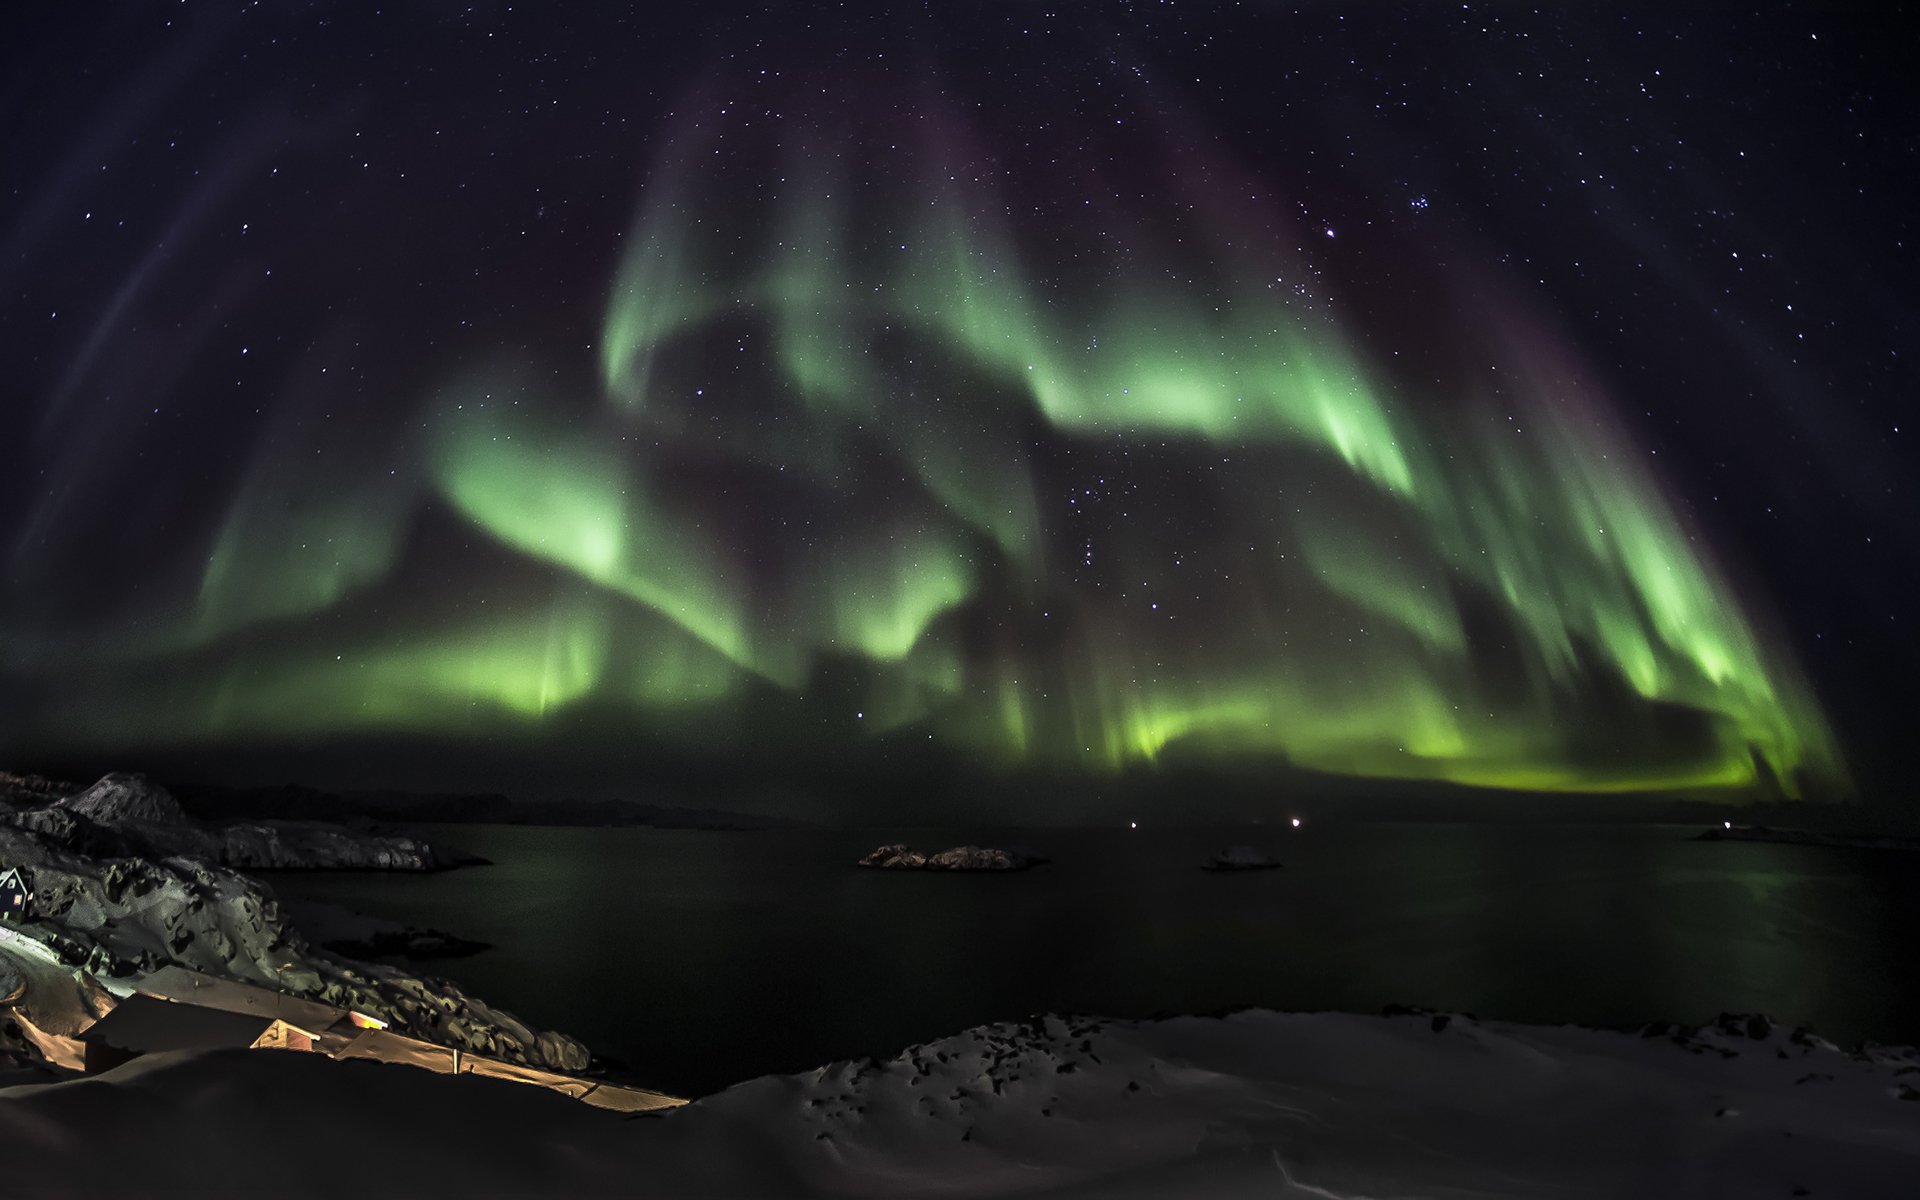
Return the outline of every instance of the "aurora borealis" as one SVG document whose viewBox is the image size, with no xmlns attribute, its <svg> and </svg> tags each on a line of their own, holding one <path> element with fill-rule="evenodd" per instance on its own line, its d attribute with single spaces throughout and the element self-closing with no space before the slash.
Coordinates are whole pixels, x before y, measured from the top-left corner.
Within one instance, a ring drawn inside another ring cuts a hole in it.
<svg viewBox="0 0 1920 1200">
<path fill-rule="evenodd" d="M 378 17 L 333 6 L 231 17 L 134 4 L 106 30 L 38 29 L 38 43 L 99 66 L 88 103 L 50 66 L 15 75 L 11 97 L 67 96 L 60 133 L 15 127 L 7 161 L 35 166 L 0 211 L 12 442 L 30 457 L 0 506 L 0 662 L 14 755 L 49 757 L 165 746 L 201 752 L 360 737 L 496 742 L 558 756 L 558 731 L 725 760 L 806 753 L 875 761 L 933 750 L 988 770 L 1102 775 L 1182 761 L 1544 791 L 1843 792 L 1845 757 L 1802 661 L 1799 598 L 1768 588 L 1771 543 L 1704 509 L 1742 488 L 1757 513 L 1771 462 L 1759 385 L 1780 363 L 1707 342 L 1644 296 L 1695 306 L 1710 269 L 1677 250 L 1624 266 L 1664 210 L 1663 177 L 1722 191 L 1683 134 L 1731 117 L 1674 104 L 1635 128 L 1558 86 L 1495 77 L 1503 46 L 1529 45 L 1545 80 L 1583 58 L 1594 88 L 1642 80 L 1658 52 L 1623 50 L 1600 18 L 1497 13 L 1504 41 L 1454 15 L 1101 11 L 1077 22 L 1015 4 L 867 22 L 724 4 L 646 20 L 612 10 L 539 19 L 484 5 L 455 18 L 423 4 Z M 1638 176 L 1625 150 L 1607 198 L 1551 210 L 1582 222 L 1550 233 L 1518 211 L 1565 182 L 1548 157 L 1590 136 L 1595 159 L 1639 143 L 1680 164 Z M 1715 450 L 1683 436 L 1663 460 L 1656 410 L 1745 427 Z M 1533 181 L 1470 154 L 1524 120 Z M 1435 38 L 1452 70 L 1388 68 Z M 1370 85 L 1325 55 L 1340 40 L 1374 65 Z M 1602 279 L 1535 260 L 1568 247 Z M 1368 85 L 1398 100 L 1378 112 L 1355 106 Z M 1864 477 L 1888 468 L 1854 441 Z"/>
</svg>

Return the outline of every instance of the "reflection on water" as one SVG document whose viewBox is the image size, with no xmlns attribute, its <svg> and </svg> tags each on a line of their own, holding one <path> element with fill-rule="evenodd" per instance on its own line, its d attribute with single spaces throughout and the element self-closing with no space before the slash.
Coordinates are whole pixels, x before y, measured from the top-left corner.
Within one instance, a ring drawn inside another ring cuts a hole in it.
<svg viewBox="0 0 1920 1200">
<path fill-rule="evenodd" d="M 836 1058 L 881 1053 L 977 1023 L 1051 1009 L 1123 1016 L 1247 1006 L 1370 1011 L 1398 1002 L 1524 1021 L 1627 1025 L 1654 1019 L 1705 1020 L 1723 1010 L 1765 1012 L 1841 1040 L 1920 1041 L 1920 965 L 1896 950 L 1920 913 L 1920 869 L 1903 854 L 1752 843 L 1696 843 L 1673 827 L 1317 823 L 1304 830 L 820 831 L 755 833 L 461 826 L 436 831 L 498 865 L 427 877 L 303 874 L 274 877 L 281 893 L 327 900 L 494 943 L 489 953 L 426 965 L 538 1025 L 560 1029 L 621 1060 L 650 1085 L 696 1095 L 759 1073 L 802 1069 Z M 853 868 L 861 853 L 890 840 L 933 849 L 966 842 L 1036 844 L 1056 862 L 1015 876 L 899 874 Z M 1198 869 L 1222 845 L 1252 841 L 1276 850 L 1286 870 L 1221 875 Z"/>
</svg>

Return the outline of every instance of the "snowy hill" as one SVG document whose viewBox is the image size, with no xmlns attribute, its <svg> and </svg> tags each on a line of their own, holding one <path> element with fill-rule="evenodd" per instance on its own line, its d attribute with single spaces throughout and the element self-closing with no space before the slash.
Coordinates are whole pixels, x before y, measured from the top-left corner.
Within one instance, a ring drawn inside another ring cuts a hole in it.
<svg viewBox="0 0 1920 1200">
<path fill-rule="evenodd" d="M 1847 1054 L 1816 1038 L 1743 1017 L 1713 1027 L 1634 1034 L 1496 1024 L 1427 1013 L 1386 1017 L 1253 1012 L 1140 1023 L 1053 1017 L 979 1027 L 893 1056 L 748 1082 L 666 1115 L 626 1120 L 531 1088 L 266 1050 L 150 1059 L 88 1081 L 0 1090 L 0 1143 L 16 1186 L 94 1193 L 183 1194 L 261 1186 L 283 1195 L 483 1192 L 487 1194 L 1224 1197 L 1910 1197 L 1920 1172 L 1920 1056 L 1906 1049 Z M 351 1153 L 311 1156 L 287 1171 L 285 1132 L 320 1128 Z M 75 1158 L 78 1145 L 115 1151 Z"/>
</svg>

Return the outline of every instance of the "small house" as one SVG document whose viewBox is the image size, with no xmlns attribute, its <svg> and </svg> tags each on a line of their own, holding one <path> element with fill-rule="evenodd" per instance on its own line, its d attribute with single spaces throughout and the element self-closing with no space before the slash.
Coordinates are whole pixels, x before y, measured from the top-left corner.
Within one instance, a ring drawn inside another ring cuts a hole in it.
<svg viewBox="0 0 1920 1200">
<path fill-rule="evenodd" d="M 146 1054 L 172 1051 L 263 1048 L 312 1050 L 317 1034 L 293 1025 L 281 1018 L 260 1014 L 237 1013 L 135 994 L 123 1001 L 81 1035 L 87 1074 L 104 1072 Z"/>
<path fill-rule="evenodd" d="M 30 917 L 33 894 L 27 881 L 18 867 L 12 867 L 0 872 L 0 916 L 13 921 L 24 921 Z"/>
</svg>

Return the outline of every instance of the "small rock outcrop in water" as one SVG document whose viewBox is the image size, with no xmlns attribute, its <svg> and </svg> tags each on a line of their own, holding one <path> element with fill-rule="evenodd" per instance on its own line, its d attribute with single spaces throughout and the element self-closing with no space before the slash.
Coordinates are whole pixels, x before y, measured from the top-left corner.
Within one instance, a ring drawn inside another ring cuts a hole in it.
<svg viewBox="0 0 1920 1200">
<path fill-rule="evenodd" d="M 1018 871 L 1046 861 L 1044 857 L 1023 849 L 1015 850 L 962 846 L 927 855 L 904 844 L 890 844 L 879 847 L 858 861 L 861 867 L 896 870 L 979 871 Z"/>
<path fill-rule="evenodd" d="M 949 849 L 930 856 L 926 859 L 926 868 L 930 870 L 999 871 L 1024 869 L 1028 864 L 1002 849 L 963 846 Z"/>
<path fill-rule="evenodd" d="M 244 821 L 206 827 L 192 820 L 166 788 L 138 774 L 110 774 L 77 794 L 0 816 L 6 823 L 41 834 L 72 851 L 94 857 L 195 858 L 235 869 L 365 869 L 428 871 L 479 861 L 465 856 L 444 854 L 420 839 L 311 821 Z"/>
<path fill-rule="evenodd" d="M 881 869 L 925 869 L 927 860 L 926 855 L 903 844 L 888 844 L 877 848 L 859 860 L 858 866 Z"/>
<path fill-rule="evenodd" d="M 363 960 L 397 957 L 413 960 L 460 957 L 491 949 L 489 944 L 465 939 L 438 929 L 412 926 L 318 901 L 286 901 L 282 907 L 290 921 L 308 940 L 338 954 Z"/>
<path fill-rule="evenodd" d="M 1241 845 L 1226 847 L 1213 856 L 1203 869 L 1214 871 L 1236 871 L 1259 870 L 1279 868 L 1282 864 L 1257 848 Z"/>
</svg>

